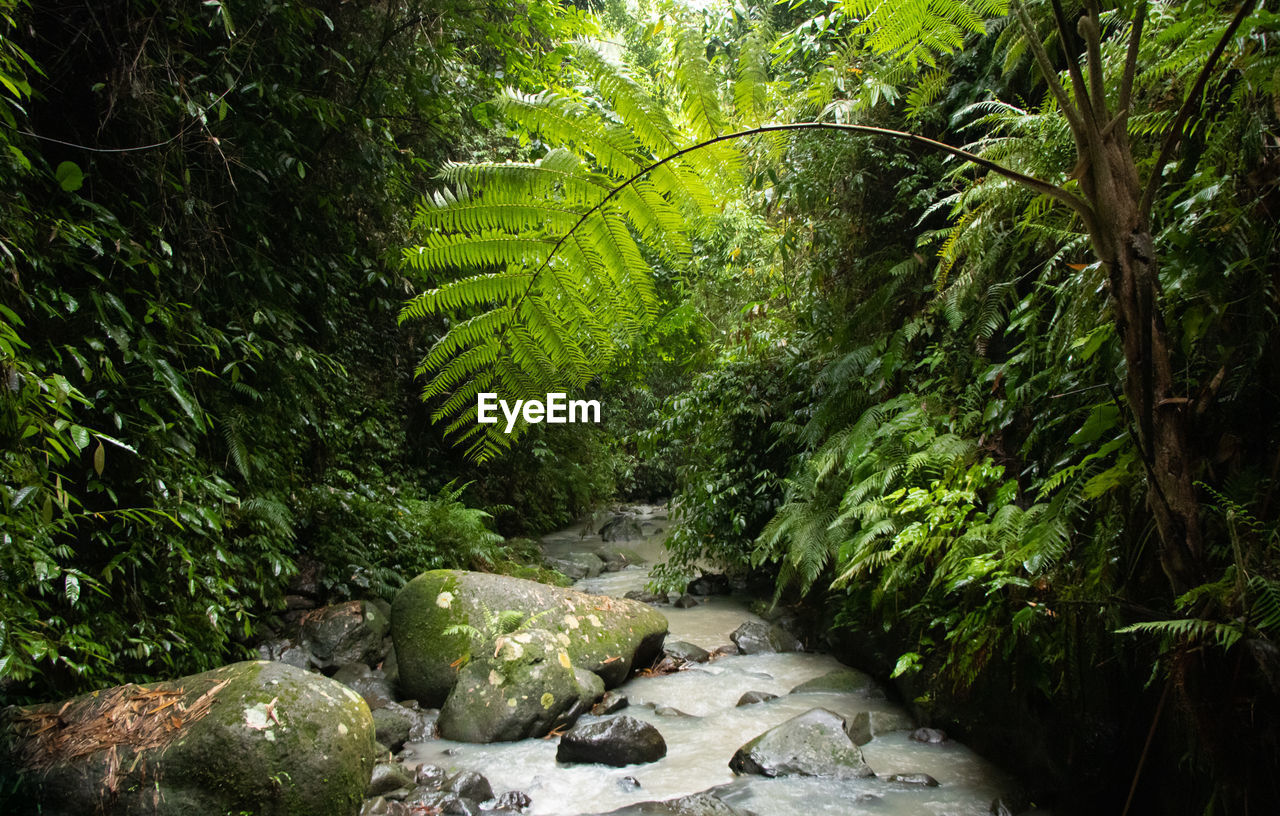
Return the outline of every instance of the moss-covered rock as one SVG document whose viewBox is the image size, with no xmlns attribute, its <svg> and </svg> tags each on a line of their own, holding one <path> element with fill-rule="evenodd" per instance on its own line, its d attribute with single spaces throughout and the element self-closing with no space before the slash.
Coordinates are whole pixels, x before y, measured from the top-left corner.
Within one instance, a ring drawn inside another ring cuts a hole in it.
<svg viewBox="0 0 1280 816">
<path fill-rule="evenodd" d="M 608 688 L 618 685 L 629 676 L 633 666 L 649 664 L 660 651 L 667 629 L 666 617 L 650 607 L 633 601 L 598 596 L 505 576 L 453 570 L 437 570 L 421 574 L 406 585 L 396 597 L 392 611 L 392 631 L 400 673 L 399 686 L 400 694 L 428 705 L 441 705 L 457 681 L 459 667 L 470 655 L 471 639 L 466 633 L 444 634 L 449 629 L 462 623 L 484 632 L 492 615 L 512 609 L 534 618 L 529 626 L 567 637 L 566 651 L 573 665 L 598 674 Z"/>
<path fill-rule="evenodd" d="M 867 765 L 860 750 L 845 732 L 845 720 L 832 712 L 819 707 L 797 716 L 767 731 L 739 748 L 728 764 L 735 773 L 775 777 L 792 775 L 830 777 L 845 779 L 872 776 L 873 772 Z"/>
<path fill-rule="evenodd" d="M 150 814 L 157 816 L 196 816 L 253 814 L 257 816 L 351 816 L 358 812 L 375 759 L 373 723 L 367 706 L 357 693 L 329 679 L 277 662 L 244 662 L 167 682 L 118 687 L 61 702 L 8 711 L 4 724 L 6 759 L 22 772 L 16 799 L 0 809 L 7 813 L 41 813 L 47 816 Z"/>
<path fill-rule="evenodd" d="M 508 634 L 497 639 L 493 651 L 473 657 L 463 668 L 452 691 L 441 709 L 438 726 L 441 736 L 452 740 L 480 743 L 517 740 L 547 734 L 554 726 L 566 724 L 590 707 L 603 692 L 603 683 L 593 675 L 574 667 L 567 652 L 568 636 L 544 630 L 531 630 Z"/>
</svg>

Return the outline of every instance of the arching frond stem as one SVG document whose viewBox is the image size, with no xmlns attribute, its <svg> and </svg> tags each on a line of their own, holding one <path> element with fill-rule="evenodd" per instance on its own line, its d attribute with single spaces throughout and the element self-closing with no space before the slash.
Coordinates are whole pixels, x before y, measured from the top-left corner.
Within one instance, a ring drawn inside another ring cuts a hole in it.
<svg viewBox="0 0 1280 816">
<path fill-rule="evenodd" d="M 589 210 L 585 211 L 569 229 L 555 243 L 547 256 L 534 272 L 529 284 L 512 307 L 517 310 L 525 298 L 532 292 L 538 277 L 565 243 L 574 235 L 576 231 L 617 196 L 653 171 L 686 155 L 716 144 L 762 134 L 806 130 L 826 130 L 888 137 L 952 155 L 1014 181 L 1064 204 L 1081 216 L 1090 230 L 1096 220 L 1092 208 L 1081 198 L 1049 182 L 1019 172 L 954 146 L 912 133 L 865 125 L 823 122 L 802 122 L 766 125 L 716 136 L 681 149 L 643 168 L 616 186 Z"/>
</svg>

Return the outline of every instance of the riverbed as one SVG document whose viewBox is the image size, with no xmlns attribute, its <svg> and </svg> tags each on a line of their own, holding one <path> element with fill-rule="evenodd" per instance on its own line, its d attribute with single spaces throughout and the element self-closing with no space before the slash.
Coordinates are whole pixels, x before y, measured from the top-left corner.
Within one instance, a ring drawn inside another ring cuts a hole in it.
<svg viewBox="0 0 1280 816">
<path fill-rule="evenodd" d="M 876 777 L 851 780 L 734 776 L 728 762 L 739 746 L 788 719 L 818 706 L 850 719 L 862 711 L 900 711 L 885 692 L 788 694 L 794 686 L 843 666 L 827 654 L 797 652 L 753 655 L 728 655 L 669 674 L 634 677 L 618 688 L 631 703 L 624 713 L 652 724 L 663 734 L 669 753 L 659 762 L 620 768 L 556 763 L 556 737 L 483 745 L 436 740 L 408 745 L 407 764 L 426 762 L 454 770 L 475 770 L 488 778 L 496 793 L 518 789 L 533 798 L 528 813 L 563 816 L 604 813 L 639 802 L 669 799 L 714 789 L 716 797 L 741 812 L 764 816 L 836 816 L 986 816 L 1011 785 L 1000 771 L 954 739 L 931 745 L 911 739 L 910 730 L 878 735 L 861 749 Z M 659 606 L 671 625 L 668 641 L 685 641 L 711 651 L 731 646 L 729 635 L 745 621 L 761 620 L 749 611 L 750 597 L 713 596 L 688 609 Z M 619 543 L 643 555 L 648 564 L 577 581 L 577 589 L 618 597 L 646 585 L 650 565 L 660 560 L 668 521 L 661 507 L 631 507 L 623 509 L 638 525 L 641 537 Z M 598 518 L 542 538 L 548 555 L 595 551 L 606 546 L 596 533 Z M 894 774 L 927 774 L 939 782 L 937 788 L 887 781 Z M 778 698 L 739 708 L 738 699 L 749 690 L 777 694 Z"/>
</svg>

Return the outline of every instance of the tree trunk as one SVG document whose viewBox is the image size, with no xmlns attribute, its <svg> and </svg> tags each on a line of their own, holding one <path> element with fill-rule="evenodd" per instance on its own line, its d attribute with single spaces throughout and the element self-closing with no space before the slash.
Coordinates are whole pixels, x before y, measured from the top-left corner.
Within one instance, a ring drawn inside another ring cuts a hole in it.
<svg viewBox="0 0 1280 816">
<path fill-rule="evenodd" d="M 1198 499 L 1194 485 L 1197 459 L 1189 435 L 1190 403 L 1176 390 L 1169 341 L 1161 310 L 1161 288 L 1150 224 L 1141 204 L 1142 190 L 1125 133 L 1118 127 L 1119 133 L 1094 133 L 1098 140 L 1089 146 L 1089 167 L 1081 177 L 1081 187 L 1098 215 L 1090 232 L 1094 253 L 1107 269 L 1111 304 L 1127 367 L 1124 389 L 1148 479 L 1148 503 L 1160 535 L 1160 565 L 1178 594 L 1202 582 L 1202 546 Z"/>
</svg>

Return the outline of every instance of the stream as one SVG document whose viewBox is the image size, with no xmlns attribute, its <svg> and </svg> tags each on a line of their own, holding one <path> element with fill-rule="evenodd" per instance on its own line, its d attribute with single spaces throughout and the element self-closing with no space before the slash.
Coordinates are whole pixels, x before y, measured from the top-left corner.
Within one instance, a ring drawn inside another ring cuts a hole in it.
<svg viewBox="0 0 1280 816">
<path fill-rule="evenodd" d="M 761 816 L 840 814 L 985 816 L 1010 786 L 1005 774 L 953 739 L 935 745 L 913 741 L 908 730 L 879 735 L 860 749 L 877 777 L 851 780 L 734 776 L 727 763 L 737 748 L 766 730 L 815 707 L 824 707 L 850 720 L 859 711 L 900 710 L 881 694 L 810 693 L 787 696 L 792 687 L 843 666 L 832 656 L 811 652 L 726 656 L 667 675 L 633 678 L 618 688 L 631 702 L 623 713 L 655 725 L 669 746 L 666 757 L 655 763 L 622 767 L 557 764 L 555 738 L 483 745 L 436 740 L 408 745 L 407 764 L 430 763 L 452 770 L 473 770 L 488 777 L 496 793 L 521 789 L 533 799 L 528 814 L 601 814 L 635 803 L 683 796 L 715 788 L 717 797 L 736 809 Z M 688 609 L 660 606 L 670 625 L 668 641 L 685 640 L 709 651 L 732 645 L 728 635 L 746 620 L 761 620 L 748 610 L 749 597 L 713 596 Z M 640 553 L 650 564 L 661 559 L 667 521 L 663 507 L 628 507 L 626 512 L 642 526 L 643 538 L 615 543 Z M 629 566 L 623 570 L 577 581 L 575 588 L 617 597 L 646 585 L 648 566 Z M 545 536 L 541 542 L 549 556 L 591 551 L 607 546 L 587 527 L 590 522 Z M 928 774 L 941 783 L 936 788 L 884 781 L 892 774 Z M 779 698 L 736 708 L 739 697 L 748 691 L 771 692 Z"/>
</svg>

